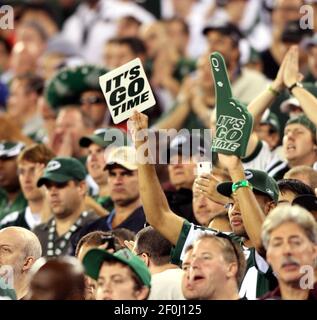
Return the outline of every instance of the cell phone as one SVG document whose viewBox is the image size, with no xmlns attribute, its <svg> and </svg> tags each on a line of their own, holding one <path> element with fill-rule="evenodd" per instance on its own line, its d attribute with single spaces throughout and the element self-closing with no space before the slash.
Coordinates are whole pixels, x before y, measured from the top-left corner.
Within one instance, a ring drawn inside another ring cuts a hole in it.
<svg viewBox="0 0 317 320">
<path fill-rule="evenodd" d="M 102 239 L 102 244 L 108 243 L 106 250 L 107 249 L 114 249 L 115 251 L 115 240 L 113 236 L 103 236 Z"/>
<path fill-rule="evenodd" d="M 208 161 L 203 161 L 205 162 L 198 162 L 196 168 L 196 172 L 198 177 L 199 176 L 205 174 L 210 174 L 212 170 L 212 163 Z"/>
</svg>

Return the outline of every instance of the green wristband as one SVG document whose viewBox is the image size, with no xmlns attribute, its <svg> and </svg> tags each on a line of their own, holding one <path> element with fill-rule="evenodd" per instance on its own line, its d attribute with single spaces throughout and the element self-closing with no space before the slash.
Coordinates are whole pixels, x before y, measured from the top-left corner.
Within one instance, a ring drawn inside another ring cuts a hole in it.
<svg viewBox="0 0 317 320">
<path fill-rule="evenodd" d="M 242 180 L 232 184 L 232 193 L 235 193 L 237 189 L 238 189 L 242 187 L 247 187 L 251 189 L 251 191 L 253 187 L 252 186 L 248 180 Z"/>
</svg>

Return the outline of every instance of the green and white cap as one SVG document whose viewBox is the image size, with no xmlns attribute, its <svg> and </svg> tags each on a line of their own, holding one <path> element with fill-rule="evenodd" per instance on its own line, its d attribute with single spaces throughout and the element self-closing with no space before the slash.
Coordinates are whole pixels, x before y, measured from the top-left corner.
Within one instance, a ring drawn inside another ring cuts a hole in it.
<svg viewBox="0 0 317 320">
<path fill-rule="evenodd" d="M 45 168 L 43 176 L 37 181 L 37 186 L 40 187 L 50 181 L 58 183 L 63 183 L 67 182 L 71 180 L 81 181 L 85 179 L 86 175 L 86 171 L 84 165 L 78 160 L 74 158 L 70 157 L 57 157 L 50 160 Z"/>
<path fill-rule="evenodd" d="M 101 128 L 96 130 L 95 130 L 93 134 L 91 135 L 82 137 L 79 142 L 80 146 L 84 148 L 88 148 L 92 143 L 94 143 L 103 148 L 105 148 L 109 146 L 109 145 L 118 146 L 116 147 L 131 145 L 131 140 L 123 130 L 116 128 Z"/>
<path fill-rule="evenodd" d="M 96 280 L 98 280 L 100 270 L 103 262 L 108 261 L 117 261 L 131 268 L 131 269 L 137 276 L 146 287 L 151 287 L 151 275 L 148 268 L 143 261 L 129 250 L 127 249 L 122 249 L 112 254 L 102 249 L 92 249 L 88 251 L 83 260 L 83 264 L 87 275 Z"/>
<path fill-rule="evenodd" d="M 21 142 L 17 142 L 1 141 L 0 144 L 0 158 L 9 158 L 18 156 L 19 154 L 25 146 L 25 144 Z"/>
<path fill-rule="evenodd" d="M 252 186 L 254 188 L 252 189 L 269 196 L 274 202 L 278 201 L 279 192 L 277 182 L 265 172 L 263 171 L 251 169 L 248 169 L 244 171 L 246 178 Z M 230 197 L 232 193 L 232 182 L 223 182 L 217 185 L 217 191 L 221 194 L 227 197 Z"/>
</svg>

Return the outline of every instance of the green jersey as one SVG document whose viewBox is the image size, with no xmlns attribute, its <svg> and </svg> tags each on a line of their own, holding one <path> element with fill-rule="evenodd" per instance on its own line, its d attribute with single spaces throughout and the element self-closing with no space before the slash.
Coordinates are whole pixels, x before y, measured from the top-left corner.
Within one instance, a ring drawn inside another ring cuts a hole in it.
<svg viewBox="0 0 317 320">
<path fill-rule="evenodd" d="M 7 195 L 7 194 L 4 189 L 0 189 L 0 221 L 8 214 L 15 211 L 23 211 L 27 205 L 27 201 L 24 197 L 22 192 L 19 192 L 17 196 L 13 202 L 11 203 L 10 204 Z"/>
<path fill-rule="evenodd" d="M 258 254 L 255 248 L 248 248 L 243 245 L 243 238 L 238 236 L 233 233 L 226 233 L 233 241 L 237 242 L 242 246 L 243 252 L 247 261 L 247 270 L 241 285 L 239 293 L 241 297 L 245 297 L 250 300 L 254 300 L 263 295 L 277 286 L 277 282 L 272 270 L 264 258 Z M 214 234 L 219 231 L 216 230 L 195 225 L 185 220 L 178 240 L 172 254 L 172 263 L 179 264 L 183 260 L 185 253 L 187 247 L 192 244 L 201 236 L 206 233 L 209 234 Z"/>
</svg>

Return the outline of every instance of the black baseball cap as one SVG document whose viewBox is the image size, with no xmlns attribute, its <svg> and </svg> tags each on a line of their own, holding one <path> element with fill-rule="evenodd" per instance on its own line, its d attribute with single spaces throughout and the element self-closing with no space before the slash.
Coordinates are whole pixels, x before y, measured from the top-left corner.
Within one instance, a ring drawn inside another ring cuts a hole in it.
<svg viewBox="0 0 317 320">
<path fill-rule="evenodd" d="M 185 133 L 182 133 L 175 136 L 170 143 L 168 150 L 169 152 L 169 156 L 171 157 L 176 154 L 185 156 L 190 157 L 195 155 L 199 155 L 201 157 L 211 160 L 211 142 L 206 139 L 202 135 Z"/>
<path fill-rule="evenodd" d="M 213 23 L 205 26 L 202 32 L 205 36 L 211 31 L 215 31 L 220 33 L 226 36 L 228 36 L 237 44 L 238 44 L 240 40 L 244 37 L 242 33 L 238 28 L 238 27 L 231 23 L 227 23 L 217 24 Z"/>
</svg>

